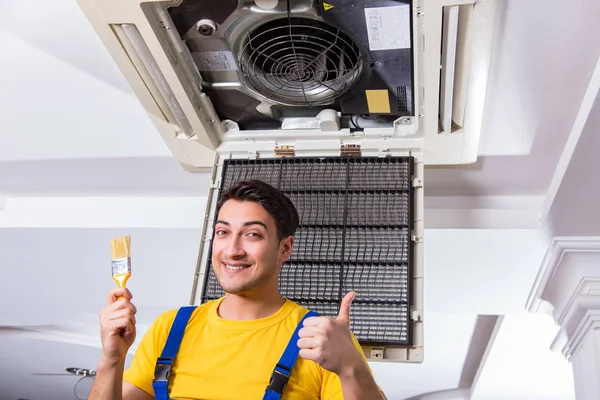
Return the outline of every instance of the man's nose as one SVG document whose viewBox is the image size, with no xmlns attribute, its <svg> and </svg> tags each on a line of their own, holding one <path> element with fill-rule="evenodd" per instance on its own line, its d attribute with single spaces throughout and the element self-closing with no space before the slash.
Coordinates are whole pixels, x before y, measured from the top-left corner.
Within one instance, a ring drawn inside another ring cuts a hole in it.
<svg viewBox="0 0 600 400">
<path fill-rule="evenodd" d="M 237 237 L 233 237 L 231 240 L 227 249 L 228 256 L 232 258 L 237 258 L 242 257 L 245 255 L 245 251 L 242 244 L 241 238 Z"/>
</svg>

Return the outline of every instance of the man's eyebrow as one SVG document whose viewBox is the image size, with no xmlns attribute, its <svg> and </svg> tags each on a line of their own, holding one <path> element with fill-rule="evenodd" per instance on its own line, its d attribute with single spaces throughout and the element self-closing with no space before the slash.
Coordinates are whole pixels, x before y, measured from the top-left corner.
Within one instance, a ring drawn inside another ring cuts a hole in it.
<svg viewBox="0 0 600 400">
<path fill-rule="evenodd" d="M 267 230 L 268 230 L 266 224 L 260 221 L 248 221 L 243 224 L 244 227 L 255 225 L 259 225 L 263 227 Z M 226 221 L 221 220 L 217 220 L 215 223 L 215 225 L 220 224 L 227 225 L 225 226 L 230 226 L 230 223 Z"/>
<path fill-rule="evenodd" d="M 266 224 L 260 221 L 248 221 L 243 224 L 244 226 L 259 225 L 263 226 L 267 231 L 268 229 L 266 225 Z"/>
</svg>

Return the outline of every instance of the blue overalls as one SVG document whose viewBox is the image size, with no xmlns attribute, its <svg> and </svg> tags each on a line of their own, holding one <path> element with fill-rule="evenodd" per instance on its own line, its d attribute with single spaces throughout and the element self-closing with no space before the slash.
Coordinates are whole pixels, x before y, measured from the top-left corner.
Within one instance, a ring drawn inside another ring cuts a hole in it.
<svg viewBox="0 0 600 400">
<path fill-rule="evenodd" d="M 186 306 L 180 308 L 177 314 L 160 357 L 158 359 L 156 364 L 153 385 L 156 400 L 169 400 L 168 391 L 168 381 L 172 366 L 174 360 L 178 351 L 189 319 L 196 306 Z M 279 400 L 286 385 L 299 353 L 297 342 L 299 338 L 298 334 L 306 318 L 320 315 L 313 311 L 309 311 L 301 320 L 295 330 L 286 348 L 279 361 L 275 367 L 262 400 Z"/>
</svg>

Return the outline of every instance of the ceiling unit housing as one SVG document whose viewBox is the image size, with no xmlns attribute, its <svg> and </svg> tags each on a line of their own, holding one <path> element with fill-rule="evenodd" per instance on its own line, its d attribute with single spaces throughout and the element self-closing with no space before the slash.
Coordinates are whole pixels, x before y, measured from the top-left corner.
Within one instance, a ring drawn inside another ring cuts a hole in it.
<svg viewBox="0 0 600 400">
<path fill-rule="evenodd" d="M 341 144 L 360 144 L 363 154 L 376 155 L 413 149 L 422 150 L 426 165 L 466 164 L 476 162 L 494 28 L 495 0 L 453 0 L 401 1 L 381 0 L 347 1 L 210 1 L 76 0 L 135 92 L 169 148 L 186 170 L 211 170 L 214 152 L 257 153 L 260 157 L 273 156 L 276 146 L 295 145 L 296 153 L 320 151 L 324 154 L 337 152 Z"/>
<path fill-rule="evenodd" d="M 294 266 L 322 277 L 310 285 L 290 278 L 291 268 L 282 274 L 281 290 L 309 305 L 312 300 L 324 314 L 332 314 L 341 293 L 347 289 L 359 289 L 359 320 L 373 322 L 368 326 L 357 326 L 368 358 L 417 363 L 423 360 L 423 256 L 423 166 L 464 164 L 476 162 L 495 20 L 495 0 L 221 0 L 148 0 L 76 0 L 133 89 L 168 147 L 186 171 L 212 171 L 213 181 L 210 190 L 204 236 L 192 301 L 198 303 L 220 294 L 210 274 L 209 254 L 216 196 L 227 187 L 232 170 L 240 177 L 278 177 L 276 182 L 305 212 Z M 299 174 L 286 174 L 296 168 L 312 177 L 313 183 L 329 179 L 335 165 L 342 181 L 331 180 L 323 187 L 300 188 Z M 325 215 L 334 219 L 331 203 L 344 212 L 338 221 L 318 222 Z M 330 244 L 329 250 L 305 247 L 316 241 Z M 321 287 L 322 278 L 331 281 L 332 287 Z M 394 170 L 397 165 L 407 166 L 406 171 Z M 402 181 L 403 189 L 389 189 Z M 378 182 L 372 173 L 387 177 Z M 395 322 L 386 326 L 385 317 Z M 386 315 L 385 307 L 395 310 Z M 270 168 L 270 176 L 261 176 Z"/>
</svg>

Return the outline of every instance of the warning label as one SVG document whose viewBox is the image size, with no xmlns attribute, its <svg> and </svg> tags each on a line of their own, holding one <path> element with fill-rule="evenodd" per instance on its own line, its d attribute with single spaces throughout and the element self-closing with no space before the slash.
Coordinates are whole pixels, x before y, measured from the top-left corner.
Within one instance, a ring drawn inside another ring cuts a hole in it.
<svg viewBox="0 0 600 400">
<path fill-rule="evenodd" d="M 323 7 L 325 11 L 327 11 L 335 7 L 331 4 L 323 2 Z"/>
<path fill-rule="evenodd" d="M 387 7 L 365 8 L 365 13 L 368 37 L 370 50 L 380 50 L 407 49 L 411 47 L 410 8 L 408 4 L 406 5 Z"/>
<path fill-rule="evenodd" d="M 193 57 L 197 64 L 200 71 L 221 71 L 238 70 L 233 54 L 229 51 L 213 51 L 209 52 L 193 53 Z"/>
</svg>

